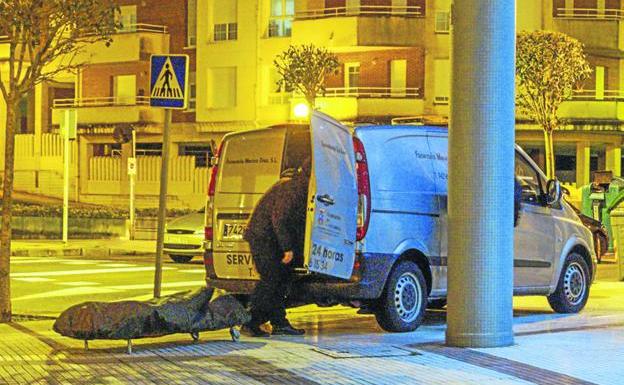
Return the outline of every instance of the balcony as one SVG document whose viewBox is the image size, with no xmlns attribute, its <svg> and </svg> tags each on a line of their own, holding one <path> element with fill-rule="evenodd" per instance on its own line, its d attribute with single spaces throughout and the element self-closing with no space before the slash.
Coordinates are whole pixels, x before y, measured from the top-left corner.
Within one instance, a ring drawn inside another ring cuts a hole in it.
<svg viewBox="0 0 624 385">
<path fill-rule="evenodd" d="M 323 8 L 297 12 L 293 23 L 292 38 L 294 44 L 312 43 L 316 45 L 330 47 L 336 49 L 363 46 L 379 47 L 414 46 L 424 46 L 425 23 L 424 14 L 419 6 L 355 6 L 351 7 Z"/>
<path fill-rule="evenodd" d="M 327 88 L 324 96 L 318 98 L 316 105 L 323 111 L 339 119 L 351 120 L 360 117 L 397 116 L 416 115 L 424 113 L 424 102 L 419 88 L 364 87 L 351 87 L 349 88 Z M 296 104 L 301 100 L 293 97 L 290 103 Z"/>
<path fill-rule="evenodd" d="M 554 23 L 556 30 L 567 34 L 579 40 L 585 45 L 587 50 L 616 51 L 624 50 L 624 42 L 622 38 L 624 32 L 622 20 L 624 20 L 624 10 L 618 9 L 574 8 L 558 8 L 555 14 Z"/>
<path fill-rule="evenodd" d="M 113 40 L 109 47 L 103 42 L 96 43 L 87 47 L 79 57 L 79 61 L 84 61 L 90 64 L 99 64 L 123 62 L 132 62 L 149 60 L 150 55 L 168 52 L 169 48 L 169 37 L 168 28 L 164 26 L 145 24 L 132 24 L 125 27 L 112 36 Z"/>
<path fill-rule="evenodd" d="M 79 125 L 102 125 L 108 126 L 121 123 L 138 124 L 159 124 L 165 121 L 162 109 L 152 108 L 149 104 L 149 97 L 141 96 L 134 97 L 106 97 L 74 99 L 55 99 L 53 102 L 52 125 L 60 125 L 62 110 L 67 109 L 77 109 L 77 117 Z"/>
<path fill-rule="evenodd" d="M 571 100 L 563 102 L 559 110 L 558 116 L 565 119 L 594 121 L 612 121 L 617 120 L 624 121 L 624 90 L 608 90 L 595 92 L 595 90 L 582 90 L 574 93 Z"/>
</svg>

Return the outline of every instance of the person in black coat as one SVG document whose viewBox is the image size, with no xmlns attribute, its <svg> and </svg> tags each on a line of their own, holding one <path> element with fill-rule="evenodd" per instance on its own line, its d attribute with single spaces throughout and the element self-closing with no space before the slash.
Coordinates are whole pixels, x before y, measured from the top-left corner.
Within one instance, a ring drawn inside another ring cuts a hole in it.
<svg viewBox="0 0 624 385">
<path fill-rule="evenodd" d="M 286 317 L 286 297 L 293 275 L 293 260 L 303 257 L 303 248 L 305 233 L 306 205 L 310 173 L 310 160 L 306 159 L 302 167 L 292 178 L 280 180 L 267 191 L 256 205 L 243 237 L 249 244 L 260 279 L 251 297 L 251 320 L 243 329 L 253 336 L 270 336 L 267 332 L 260 329 L 260 325 L 268 321 L 272 324 L 272 335 L 302 335 L 306 331 L 292 327 Z"/>
</svg>

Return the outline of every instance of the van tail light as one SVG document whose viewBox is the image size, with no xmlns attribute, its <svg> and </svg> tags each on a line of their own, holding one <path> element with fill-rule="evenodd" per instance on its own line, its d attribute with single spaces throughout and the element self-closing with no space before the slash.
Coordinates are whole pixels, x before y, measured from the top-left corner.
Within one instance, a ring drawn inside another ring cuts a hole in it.
<svg viewBox="0 0 624 385">
<path fill-rule="evenodd" d="M 214 197 L 217 177 L 219 165 L 219 159 L 221 155 L 223 145 L 222 141 L 216 153 L 215 161 L 212 168 L 208 188 L 208 197 L 210 198 Z"/>
<path fill-rule="evenodd" d="M 369 224 L 371 207 L 371 197 L 369 173 L 367 161 L 363 143 L 355 136 L 353 140 L 356 162 L 357 183 L 358 197 L 357 227 L 356 234 L 356 240 L 359 241 L 363 239 L 367 232 Z"/>
<path fill-rule="evenodd" d="M 208 195 L 206 211 L 208 215 L 212 215 L 213 211 L 213 200 L 215 193 L 216 181 L 218 173 L 219 164 L 219 160 L 222 150 L 223 142 L 221 142 L 216 154 L 214 163 L 211 170 L 210 181 L 209 179 L 208 190 L 207 195 Z M 206 218 L 206 224 L 204 231 L 205 241 L 212 242 L 213 236 L 212 218 Z"/>
</svg>

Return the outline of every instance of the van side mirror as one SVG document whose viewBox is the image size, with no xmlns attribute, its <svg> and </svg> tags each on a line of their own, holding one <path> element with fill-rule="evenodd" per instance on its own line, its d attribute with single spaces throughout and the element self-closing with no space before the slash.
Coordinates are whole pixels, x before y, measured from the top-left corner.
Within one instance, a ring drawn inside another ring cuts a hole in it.
<svg viewBox="0 0 624 385">
<path fill-rule="evenodd" d="M 546 202 L 549 206 L 557 203 L 561 201 L 562 195 L 562 189 L 559 181 L 555 179 L 552 179 L 547 182 L 546 189 Z"/>
</svg>

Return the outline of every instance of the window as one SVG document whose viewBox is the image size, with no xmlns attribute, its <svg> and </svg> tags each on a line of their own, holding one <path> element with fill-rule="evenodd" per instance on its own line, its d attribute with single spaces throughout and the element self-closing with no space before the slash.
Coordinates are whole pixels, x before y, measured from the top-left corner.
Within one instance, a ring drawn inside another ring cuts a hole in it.
<svg viewBox="0 0 624 385">
<path fill-rule="evenodd" d="M 271 16 L 269 22 L 268 37 L 289 37 L 292 33 L 292 21 L 294 17 L 294 0 L 271 0 Z"/>
<path fill-rule="evenodd" d="M 238 35 L 237 20 L 237 0 L 212 0 L 213 18 L 214 27 L 213 28 L 213 41 L 237 40 Z"/>
<path fill-rule="evenodd" d="M 391 92 L 392 97 L 406 97 L 407 79 L 407 60 L 403 59 L 399 59 L 397 60 L 392 60 L 390 63 L 390 70 Z"/>
<path fill-rule="evenodd" d="M 450 59 L 434 59 L 434 77 L 435 83 L 434 90 L 434 104 L 441 105 L 448 105 L 449 101 L 450 89 L 450 75 L 451 71 L 450 66 Z"/>
<path fill-rule="evenodd" d="M 120 75 L 113 78 L 114 98 L 114 105 L 132 105 L 136 104 L 136 75 Z"/>
<path fill-rule="evenodd" d="M 215 24 L 214 29 L 214 41 L 237 40 L 237 23 L 230 23 L 226 24 Z"/>
<path fill-rule="evenodd" d="M 118 20 L 121 24 L 120 32 L 131 32 L 136 31 L 137 19 L 137 8 L 135 4 L 130 6 L 120 6 L 120 12 L 118 16 Z"/>
<path fill-rule="evenodd" d="M 352 88 L 356 89 L 359 85 L 360 63 L 345 63 L 345 88 L 348 92 Z M 353 90 L 356 91 L 358 90 Z"/>
<path fill-rule="evenodd" d="M 136 152 L 137 156 L 162 156 L 162 143 L 136 143 Z"/>
<path fill-rule="evenodd" d="M 209 80 L 208 89 L 210 92 L 208 99 L 208 107 L 217 109 L 220 108 L 231 108 L 236 106 L 237 86 L 237 74 L 236 67 L 217 67 L 208 69 L 208 82 Z"/>
<path fill-rule="evenodd" d="M 268 105 L 274 105 L 287 104 L 289 101 L 292 93 L 292 89 L 282 84 L 278 84 L 278 81 L 281 77 L 276 68 L 272 65 L 266 65 L 264 71 L 264 93 L 265 97 L 264 102 Z"/>
<path fill-rule="evenodd" d="M 197 0 L 188 0 L 187 5 L 187 46 L 192 47 L 196 46 L 197 26 L 197 18 L 196 14 L 197 8 Z"/>
<path fill-rule="evenodd" d="M 179 147 L 179 152 L 178 152 L 180 156 L 195 156 L 195 167 L 208 167 L 208 162 L 213 155 L 213 149 L 210 144 L 196 143 L 192 143 L 190 144 L 180 144 Z"/>
<path fill-rule="evenodd" d="M 189 91 L 188 110 L 186 110 L 190 112 L 196 110 L 196 72 L 190 72 L 189 75 Z"/>
<path fill-rule="evenodd" d="M 522 187 L 522 202 L 532 204 L 540 204 L 540 197 L 542 194 L 540 177 L 535 169 L 520 155 L 516 152 L 515 159 L 515 175 L 519 180 Z"/>
<path fill-rule="evenodd" d="M 97 143 L 92 145 L 93 153 L 93 157 L 110 157 L 121 156 L 121 143 Z"/>
<path fill-rule="evenodd" d="M 447 11 L 436 11 L 435 16 L 435 33 L 449 33 L 450 29 L 450 21 L 449 12 Z"/>
</svg>

